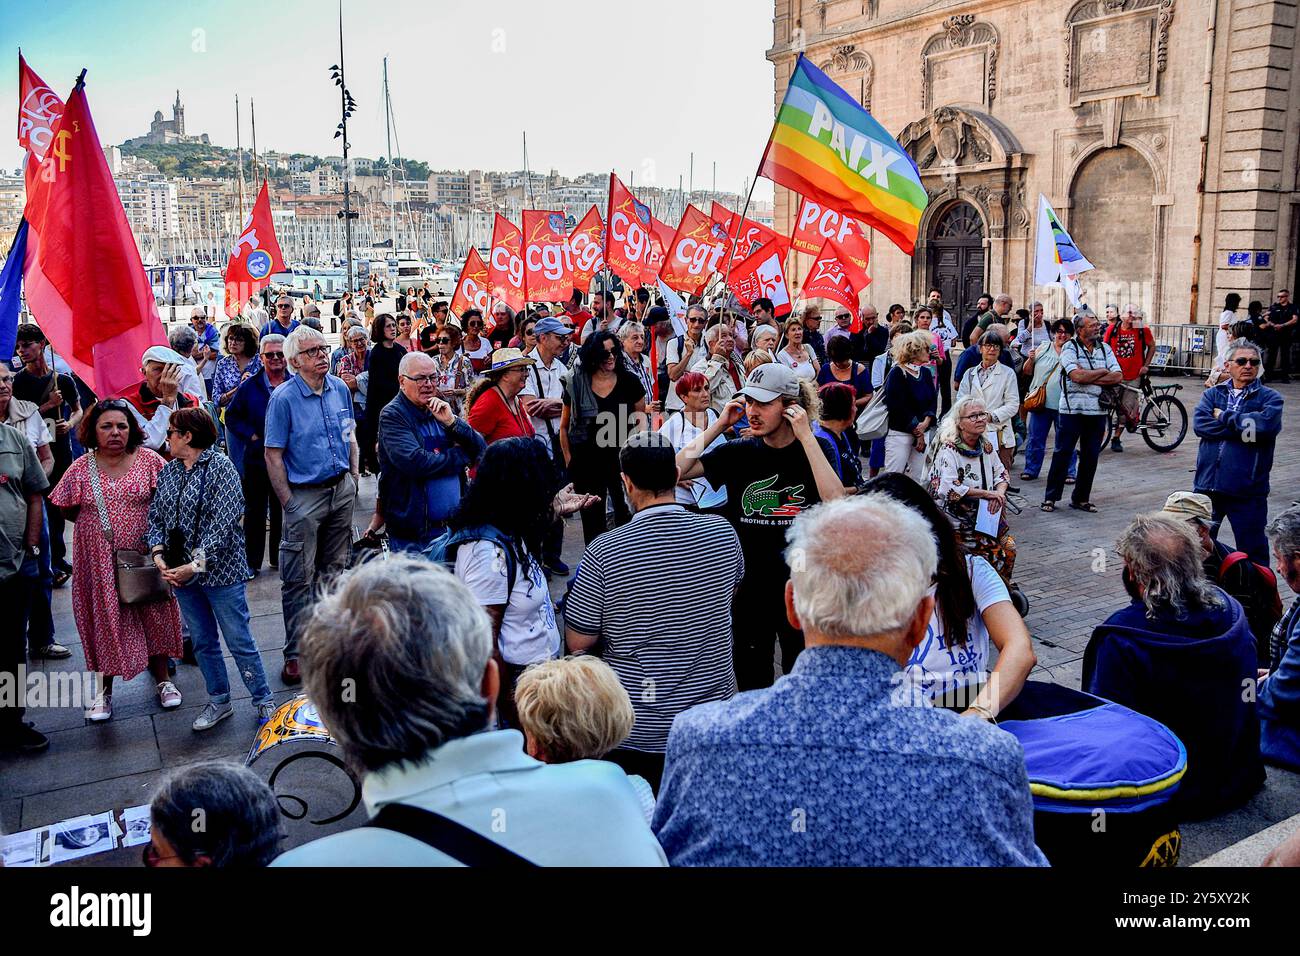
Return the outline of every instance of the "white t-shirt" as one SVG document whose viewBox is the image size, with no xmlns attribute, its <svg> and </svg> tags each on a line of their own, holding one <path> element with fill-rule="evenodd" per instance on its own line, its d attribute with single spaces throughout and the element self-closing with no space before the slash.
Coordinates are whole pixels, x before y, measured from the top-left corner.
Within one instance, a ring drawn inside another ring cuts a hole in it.
<svg viewBox="0 0 1300 956">
<path fill-rule="evenodd" d="M 492 541 L 481 540 L 467 543 L 457 550 L 455 573 L 474 595 L 482 606 L 505 605 L 499 640 L 502 656 L 508 664 L 524 665 L 559 657 L 561 639 L 544 573 L 536 562 L 517 563 L 515 584 L 507 599 L 508 568 L 504 551 Z"/>
<path fill-rule="evenodd" d="M 716 507 L 727 502 L 727 493 L 725 488 L 715 489 L 706 479 L 698 478 L 691 481 L 692 491 L 677 485 L 675 494 L 677 503 L 684 505 L 696 505 L 702 508 Z M 667 416 L 659 432 L 670 441 L 677 452 L 681 451 L 699 435 L 702 430 L 690 423 L 683 414 L 672 413 Z M 726 443 L 726 439 L 721 434 L 707 447 L 710 449 Z M 707 412 L 707 421 L 710 426 L 717 420 L 717 414 L 710 408 Z"/>
<path fill-rule="evenodd" d="M 817 373 L 808 357 L 812 350 L 805 347 L 805 356 L 803 361 L 797 361 L 784 347 L 779 351 L 776 357 L 785 366 L 793 370 L 798 378 L 814 382 Z"/>
<path fill-rule="evenodd" d="M 667 339 L 666 352 L 666 364 L 669 369 L 681 360 L 682 352 L 685 348 L 685 338 L 679 347 L 677 336 Z M 675 386 L 676 382 L 670 377 L 670 381 L 667 394 L 664 398 L 664 411 L 671 411 L 682 409 L 684 405 L 683 401 L 676 393 Z M 708 347 L 702 342 L 695 347 L 685 371 L 693 370 L 707 360 Z"/>
<path fill-rule="evenodd" d="M 544 363 L 536 348 L 525 354 L 535 360 L 536 364 L 528 368 L 526 381 L 519 394 L 538 398 L 562 399 L 564 390 L 563 376 L 568 370 L 557 356 L 549 367 Z M 529 416 L 536 435 L 547 439 L 553 433 L 558 434 L 560 423 L 559 417 L 549 419 L 535 416 Z M 542 389 L 539 393 L 538 384 L 540 378 Z"/>
<path fill-rule="evenodd" d="M 905 678 L 913 687 L 932 700 L 960 688 L 980 685 L 988 679 L 990 637 L 982 616 L 988 607 L 1001 602 L 1010 602 L 1010 597 L 1006 585 L 993 567 L 983 557 L 967 556 L 967 564 L 978 612 L 968 620 L 966 645 L 956 643 L 950 648 L 945 646 L 943 626 L 937 602 L 924 639 L 913 651 L 904 669 Z"/>
</svg>

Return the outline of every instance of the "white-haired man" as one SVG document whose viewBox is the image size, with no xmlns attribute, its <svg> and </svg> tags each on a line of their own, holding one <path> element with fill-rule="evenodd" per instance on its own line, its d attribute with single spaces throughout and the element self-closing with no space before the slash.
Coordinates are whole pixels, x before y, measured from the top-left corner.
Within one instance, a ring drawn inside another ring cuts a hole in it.
<svg viewBox="0 0 1300 956">
<path fill-rule="evenodd" d="M 501 678 L 489 618 L 465 585 L 439 566 L 418 558 L 395 556 L 387 562 L 369 562 L 341 577 L 318 602 L 304 629 L 303 650 L 307 689 L 350 765 L 365 770 L 362 790 L 371 824 L 331 835 L 288 852 L 275 861 L 274 866 L 663 866 L 666 858 L 646 824 L 637 793 L 622 770 L 610 762 L 590 760 L 545 765 L 527 754 L 519 730 L 492 730 L 493 710 Z M 356 700 L 338 693 L 339 687 L 356 683 Z"/>
<path fill-rule="evenodd" d="M 792 671 L 768 689 L 739 694 L 733 701 L 704 704 L 678 715 L 669 736 L 666 767 L 652 826 L 672 865 L 733 866 L 795 866 L 1046 865 L 1034 842 L 1031 803 L 1023 752 L 1017 740 L 984 722 L 929 706 L 906 691 L 900 669 L 925 636 L 934 606 L 932 582 L 938 558 L 928 524 L 918 513 L 880 494 L 830 501 L 801 514 L 790 529 L 787 557 L 792 569 L 783 602 L 791 625 L 803 630 L 807 646 Z M 852 542 L 888 540 L 889 548 L 856 547 Z"/>
<path fill-rule="evenodd" d="M 745 379 L 745 370 L 736 351 L 736 338 L 731 328 L 723 322 L 707 328 L 703 337 L 707 360 L 694 362 L 693 370 L 703 373 L 709 383 L 710 406 L 718 415 L 741 387 Z"/>
<path fill-rule="evenodd" d="M 296 375 L 275 389 L 267 405 L 264 444 L 268 479 L 283 508 L 283 534 L 279 556 L 286 638 L 282 679 L 288 684 L 299 683 L 298 645 L 302 615 L 321 576 L 343 570 L 350 553 L 352 513 L 358 486 L 359 454 L 349 388 L 341 379 L 328 374 L 329 350 L 322 333 L 301 325 L 285 339 L 283 351 Z"/>
</svg>

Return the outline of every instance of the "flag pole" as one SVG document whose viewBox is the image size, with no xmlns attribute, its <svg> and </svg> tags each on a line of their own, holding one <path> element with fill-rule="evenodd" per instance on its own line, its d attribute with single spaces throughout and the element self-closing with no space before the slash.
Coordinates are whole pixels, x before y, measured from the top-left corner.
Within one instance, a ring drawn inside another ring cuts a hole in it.
<svg viewBox="0 0 1300 956">
<path fill-rule="evenodd" d="M 242 158 L 242 149 L 240 123 L 239 98 L 236 94 L 235 101 L 236 127 L 238 172 L 237 179 L 239 222 L 237 230 L 241 228 L 244 220 L 244 184 Z"/>
<path fill-rule="evenodd" d="M 250 116 L 252 131 L 252 166 L 254 183 L 256 186 L 258 177 L 257 166 L 256 124 L 255 121 L 255 101 L 250 98 Z"/>
</svg>

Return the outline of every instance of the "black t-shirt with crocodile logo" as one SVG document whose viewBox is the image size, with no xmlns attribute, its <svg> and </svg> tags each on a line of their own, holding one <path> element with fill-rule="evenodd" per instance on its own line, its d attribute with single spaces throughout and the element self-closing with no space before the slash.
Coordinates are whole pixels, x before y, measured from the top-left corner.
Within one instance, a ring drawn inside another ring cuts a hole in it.
<svg viewBox="0 0 1300 956">
<path fill-rule="evenodd" d="M 716 488 L 726 487 L 728 499 L 723 512 L 737 532 L 745 559 L 745 587 L 757 584 L 783 584 L 790 574 L 783 556 L 786 545 L 786 531 L 798 514 L 820 502 L 813 472 L 802 446 L 797 440 L 782 448 L 770 447 L 758 436 L 728 442 L 705 453 L 701 459 L 706 479 Z M 836 451 L 825 439 L 818 437 L 818 442 L 828 462 L 834 464 Z"/>
</svg>

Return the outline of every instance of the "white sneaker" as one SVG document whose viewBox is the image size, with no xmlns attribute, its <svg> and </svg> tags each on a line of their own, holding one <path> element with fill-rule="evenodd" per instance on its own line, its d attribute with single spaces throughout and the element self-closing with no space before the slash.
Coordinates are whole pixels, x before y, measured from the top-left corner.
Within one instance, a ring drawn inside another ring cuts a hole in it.
<svg viewBox="0 0 1300 956">
<path fill-rule="evenodd" d="M 197 731 L 205 731 L 210 729 L 222 720 L 233 714 L 233 705 L 229 703 L 219 705 L 209 701 L 192 724 L 192 730 Z"/>
<path fill-rule="evenodd" d="M 158 684 L 157 688 L 161 705 L 165 709 L 174 709 L 182 705 L 182 696 L 180 692 L 173 682 L 169 681 L 165 681 Z"/>
<path fill-rule="evenodd" d="M 91 708 L 86 713 L 86 719 L 92 722 L 103 722 L 109 720 L 112 715 L 111 694 L 104 694 L 102 693 L 95 698 Z"/>
</svg>

